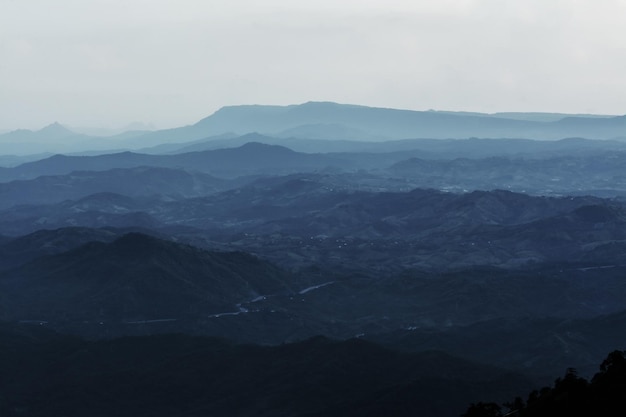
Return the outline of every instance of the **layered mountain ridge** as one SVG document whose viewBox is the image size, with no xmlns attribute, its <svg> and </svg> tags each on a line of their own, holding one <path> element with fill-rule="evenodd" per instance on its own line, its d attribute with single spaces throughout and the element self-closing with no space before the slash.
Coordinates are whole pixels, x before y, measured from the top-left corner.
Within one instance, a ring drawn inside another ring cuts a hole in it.
<svg viewBox="0 0 626 417">
<path fill-rule="evenodd" d="M 76 135 L 57 124 L 37 132 L 23 133 L 23 138 L 67 137 L 60 155 L 16 155 L 0 158 L 0 262 L 0 357 L 0 415 L 63 415 L 90 408 L 77 404 L 84 399 L 105 415 L 122 406 L 131 414 L 242 415 L 458 415 L 469 401 L 495 400 L 528 390 L 525 383 L 546 384 L 572 366 L 588 377 L 607 352 L 626 346 L 624 335 L 626 251 L 626 151 L 624 117 L 548 114 L 494 114 L 405 111 L 313 102 L 294 106 L 237 106 L 225 108 L 189 127 L 147 133 L 139 132 L 106 139 Z M 153 396 L 127 394 L 140 387 L 163 395 Z M 10 134 L 0 136 L 0 147 L 16 145 Z M 477 363 L 513 370 L 509 374 Z M 181 388 L 161 391 L 159 383 Z"/>
<path fill-rule="evenodd" d="M 181 142 L 198 140 L 225 134 L 241 135 L 254 132 L 281 137 L 293 137 L 313 139 L 384 140 L 418 138 L 444 139 L 477 137 L 488 138 L 521 138 L 551 140 L 573 137 L 584 137 L 592 139 L 606 139 L 623 138 L 626 130 L 626 116 L 565 115 L 553 114 L 493 114 L 438 111 L 421 111 L 380 108 L 324 102 L 310 102 L 299 105 L 279 106 L 248 105 L 224 107 L 193 125 L 151 132 L 131 131 L 112 137 L 89 136 L 75 133 L 63 127 L 57 123 L 35 132 L 23 130 L 0 134 L 0 150 L 13 148 L 13 152 L 4 151 L 0 152 L 24 154 L 44 151 L 49 152 L 72 152 L 88 146 L 88 150 L 135 149 L 167 142 Z M 58 144 L 50 143 L 52 139 L 59 140 Z"/>
</svg>

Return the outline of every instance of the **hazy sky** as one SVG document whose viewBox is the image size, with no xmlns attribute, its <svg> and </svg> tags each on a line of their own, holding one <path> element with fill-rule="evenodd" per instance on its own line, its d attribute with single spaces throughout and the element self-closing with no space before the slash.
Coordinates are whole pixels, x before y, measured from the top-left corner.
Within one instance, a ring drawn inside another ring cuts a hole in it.
<svg viewBox="0 0 626 417">
<path fill-rule="evenodd" d="M 504 111 L 542 111 L 626 114 L 626 0 L 247 0 L 0 0 L 0 129 L 39 128 L 54 121 L 73 126 L 121 126 L 134 121 L 151 122 L 161 128 L 193 123 L 227 104 L 293 104 L 314 100 L 422 110 L 431 109 L 491 112 Z"/>
</svg>

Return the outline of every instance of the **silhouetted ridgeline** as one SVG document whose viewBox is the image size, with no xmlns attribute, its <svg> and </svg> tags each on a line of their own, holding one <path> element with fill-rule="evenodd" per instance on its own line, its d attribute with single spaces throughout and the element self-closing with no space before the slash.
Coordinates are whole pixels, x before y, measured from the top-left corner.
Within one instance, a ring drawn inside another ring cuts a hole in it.
<svg viewBox="0 0 626 417">
<path fill-rule="evenodd" d="M 503 400 L 517 391 L 531 388 L 530 383 L 521 376 L 455 358 L 439 352 L 400 353 L 358 340 L 339 342 L 320 337 L 298 343 L 272 347 L 239 345 L 215 339 L 171 335 L 89 342 L 50 333 L 35 327 L 0 323 L 0 391 L 0 411 L 3 416 L 134 416 L 273 416 L 378 416 L 382 415 L 407 416 L 421 415 L 440 416 L 458 415 L 468 403 L 490 394 Z"/>
<path fill-rule="evenodd" d="M 582 416 L 616 416 L 626 414 L 626 363 L 625 352 L 617 350 L 610 353 L 600 366 L 600 371 L 589 380 L 579 377 L 575 369 L 570 368 L 562 378 L 556 379 L 553 386 L 532 391 L 525 400 L 517 396 L 514 401 L 506 403 L 504 407 L 510 409 L 508 413 L 503 412 L 503 408 L 496 403 L 488 403 L 482 402 L 471 405 L 462 417 L 497 417 L 505 415 L 512 415 L 522 417 Z"/>
</svg>

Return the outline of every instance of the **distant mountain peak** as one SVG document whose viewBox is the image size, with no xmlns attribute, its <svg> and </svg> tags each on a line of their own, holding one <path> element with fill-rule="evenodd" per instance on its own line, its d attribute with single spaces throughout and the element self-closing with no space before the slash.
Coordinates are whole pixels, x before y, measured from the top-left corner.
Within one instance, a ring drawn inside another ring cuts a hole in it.
<svg viewBox="0 0 626 417">
<path fill-rule="evenodd" d="M 59 123 L 55 121 L 55 122 L 50 124 L 39 130 L 39 132 L 55 132 L 74 133 Z"/>
<path fill-rule="evenodd" d="M 35 133 L 39 136 L 44 136 L 47 138 L 58 138 L 76 135 L 76 133 L 68 129 L 59 123 L 55 122 L 41 129 Z"/>
</svg>

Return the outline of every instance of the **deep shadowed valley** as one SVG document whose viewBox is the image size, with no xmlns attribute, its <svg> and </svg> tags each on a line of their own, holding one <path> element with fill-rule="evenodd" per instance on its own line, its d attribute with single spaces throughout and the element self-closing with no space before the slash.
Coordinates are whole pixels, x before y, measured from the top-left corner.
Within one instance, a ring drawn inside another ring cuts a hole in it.
<svg viewBox="0 0 626 417">
<path fill-rule="evenodd" d="M 105 139 L 75 133 L 57 124 L 42 131 L 0 134 L 0 145 L 24 144 L 6 158 L 0 176 L 0 414 L 8 416 L 80 415 L 345 416 L 353 415 L 436 416 L 485 415 L 505 403 L 566 376 L 516 408 L 521 415 L 541 415 L 544 405 L 558 415 L 563 390 L 581 385 L 592 398 L 619 378 L 609 363 L 593 378 L 608 352 L 624 351 L 626 318 L 626 150 L 624 116 L 601 117 L 548 114 L 466 114 L 450 112 L 415 112 L 308 102 L 300 106 L 238 106 L 225 108 L 191 126 L 155 132 L 135 132 Z M 33 154 L 34 143 L 56 139 L 62 154 Z"/>
</svg>

